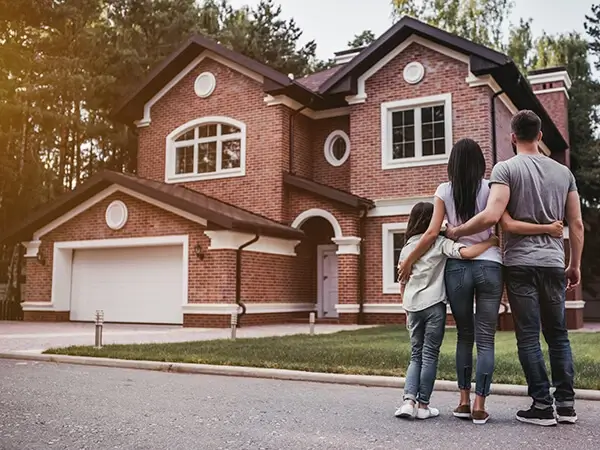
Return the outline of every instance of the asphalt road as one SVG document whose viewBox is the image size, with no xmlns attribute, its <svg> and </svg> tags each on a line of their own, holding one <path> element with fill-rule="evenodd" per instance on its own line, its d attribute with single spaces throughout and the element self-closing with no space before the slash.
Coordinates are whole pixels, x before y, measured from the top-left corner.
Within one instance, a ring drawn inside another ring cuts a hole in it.
<svg viewBox="0 0 600 450">
<path fill-rule="evenodd" d="M 137 370 L 63 365 L 0 359 L 0 450 L 70 449 L 170 449 L 300 450 L 317 449 L 406 449 L 414 450 L 437 449 L 529 449 L 600 448 L 600 402 L 578 402 L 579 425 L 541 428 L 516 422 L 513 417 L 517 409 L 528 404 L 528 398 L 492 397 L 489 404 L 492 419 L 486 426 L 477 426 L 452 418 L 450 412 L 456 402 L 456 393 L 438 392 L 434 394 L 433 403 L 441 409 L 442 417 L 424 422 L 409 422 L 394 418 L 393 413 L 401 394 L 398 390 L 310 383 L 163 373 Z"/>
</svg>

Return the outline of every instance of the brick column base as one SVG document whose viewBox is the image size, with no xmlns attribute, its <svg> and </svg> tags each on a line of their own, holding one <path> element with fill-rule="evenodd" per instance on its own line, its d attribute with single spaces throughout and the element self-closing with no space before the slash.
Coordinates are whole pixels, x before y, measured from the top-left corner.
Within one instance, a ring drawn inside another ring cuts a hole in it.
<svg viewBox="0 0 600 450">
<path fill-rule="evenodd" d="M 70 311 L 23 311 L 23 321 L 42 322 L 66 322 L 70 321 Z"/>
</svg>

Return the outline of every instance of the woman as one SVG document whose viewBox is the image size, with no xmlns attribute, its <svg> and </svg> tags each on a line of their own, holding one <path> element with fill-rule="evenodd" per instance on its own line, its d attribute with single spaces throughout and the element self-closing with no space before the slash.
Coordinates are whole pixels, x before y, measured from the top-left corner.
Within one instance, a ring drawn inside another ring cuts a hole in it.
<svg viewBox="0 0 600 450">
<path fill-rule="evenodd" d="M 457 328 L 456 368 L 460 397 L 460 404 L 454 411 L 454 417 L 472 419 L 475 424 L 485 424 L 490 417 L 485 408 L 485 400 L 489 394 L 494 368 L 494 351 L 496 326 L 503 289 L 501 253 L 499 247 L 492 247 L 473 260 L 448 259 L 445 270 L 445 281 L 448 298 Z M 428 250 L 439 234 L 445 217 L 449 227 L 462 224 L 484 209 L 489 195 L 489 182 L 483 179 L 486 168 L 485 160 L 479 145 L 473 139 L 463 139 L 454 144 L 448 164 L 449 182 L 443 183 L 436 189 L 433 216 L 428 228 L 416 247 L 399 266 L 400 279 L 405 280 L 409 278 L 414 263 Z M 539 225 L 512 220 L 506 212 L 502 222 L 504 231 L 519 234 L 549 234 L 562 236 L 562 223 Z M 476 398 L 471 409 L 471 384 L 474 343 L 477 343 Z M 492 230 L 459 239 L 462 244 L 472 245 L 486 241 L 492 234 Z M 475 296 L 475 317 L 473 306 Z"/>
</svg>

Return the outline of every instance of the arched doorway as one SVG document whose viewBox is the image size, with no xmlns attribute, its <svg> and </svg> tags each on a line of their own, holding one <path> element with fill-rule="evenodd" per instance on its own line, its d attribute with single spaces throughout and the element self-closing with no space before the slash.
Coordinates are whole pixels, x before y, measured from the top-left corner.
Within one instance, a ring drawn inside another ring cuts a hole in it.
<svg viewBox="0 0 600 450">
<path fill-rule="evenodd" d="M 335 217 L 326 211 L 318 210 L 310 210 L 300 214 L 291 226 L 304 230 L 305 237 L 296 249 L 297 255 L 297 269 L 299 273 L 301 295 L 310 301 L 315 301 L 318 318 L 338 318 L 336 307 L 338 300 L 338 266 L 337 245 L 333 243 L 332 238 L 341 237 L 341 228 Z"/>
</svg>

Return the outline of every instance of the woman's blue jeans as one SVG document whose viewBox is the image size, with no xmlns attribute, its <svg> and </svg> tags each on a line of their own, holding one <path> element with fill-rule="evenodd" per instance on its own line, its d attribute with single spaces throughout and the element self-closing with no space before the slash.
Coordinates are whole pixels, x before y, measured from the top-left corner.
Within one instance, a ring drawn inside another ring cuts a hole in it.
<svg viewBox="0 0 600 450">
<path fill-rule="evenodd" d="M 503 291 L 502 265 L 496 262 L 484 260 L 466 260 L 448 259 L 445 271 L 445 281 L 448 298 L 456 324 L 458 336 L 456 354 L 456 366 L 459 389 L 471 389 L 473 358 L 473 344 L 477 344 L 476 395 L 487 397 L 490 391 L 495 363 L 495 336 L 501 299 Z"/>
</svg>

